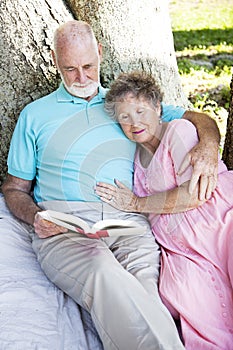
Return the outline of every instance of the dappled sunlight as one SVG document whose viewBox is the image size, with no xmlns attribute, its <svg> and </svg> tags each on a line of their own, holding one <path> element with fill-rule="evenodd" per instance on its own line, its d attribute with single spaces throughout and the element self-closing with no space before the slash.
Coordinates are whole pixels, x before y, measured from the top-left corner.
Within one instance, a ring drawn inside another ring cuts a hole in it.
<svg viewBox="0 0 233 350">
<path fill-rule="evenodd" d="M 217 0 L 204 1 L 184 0 L 174 0 L 170 2 L 170 11 L 177 61 L 183 89 L 185 93 L 195 110 L 206 112 L 215 119 L 219 127 L 221 135 L 221 149 L 224 143 L 230 98 L 230 84 L 233 71 L 233 4 L 232 0 L 224 0 L 220 2 Z"/>
</svg>

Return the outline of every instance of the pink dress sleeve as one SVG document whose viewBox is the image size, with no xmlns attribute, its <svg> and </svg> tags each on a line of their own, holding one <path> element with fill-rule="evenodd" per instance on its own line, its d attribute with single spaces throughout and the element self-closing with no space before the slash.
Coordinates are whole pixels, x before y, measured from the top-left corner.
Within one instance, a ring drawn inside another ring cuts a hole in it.
<svg viewBox="0 0 233 350">
<path fill-rule="evenodd" d="M 187 181 L 191 179 L 193 169 L 191 165 L 180 175 L 178 177 L 177 173 L 184 159 L 187 154 L 198 142 L 198 138 L 195 126 L 190 122 L 186 120 L 182 119 L 183 120 L 175 120 L 170 122 L 166 133 L 164 137 L 165 139 L 164 141 L 168 143 L 168 146 L 171 158 L 173 162 L 175 173 L 177 185 L 178 186 Z"/>
</svg>

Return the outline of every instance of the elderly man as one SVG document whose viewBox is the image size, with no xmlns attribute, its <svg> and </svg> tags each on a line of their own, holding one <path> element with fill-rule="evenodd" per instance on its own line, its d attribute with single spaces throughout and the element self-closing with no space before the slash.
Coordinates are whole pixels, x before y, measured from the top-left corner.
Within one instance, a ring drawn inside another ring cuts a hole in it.
<svg viewBox="0 0 233 350">
<path fill-rule="evenodd" d="M 115 349 L 128 350 L 184 349 L 170 314 L 161 302 L 157 290 L 157 283 L 159 271 L 159 248 L 152 236 L 148 222 L 143 215 L 124 213 L 102 203 L 95 194 L 93 187 L 98 180 L 113 183 L 113 178 L 118 178 L 132 188 L 133 161 L 135 145 L 125 138 L 120 128 L 103 110 L 105 91 L 99 84 L 99 75 L 102 47 L 97 42 L 91 28 L 86 22 L 70 21 L 59 27 L 55 33 L 53 59 L 62 79 L 62 83 L 56 91 L 26 106 L 20 116 L 11 143 L 8 159 L 8 176 L 2 188 L 8 207 L 15 216 L 33 227 L 29 232 L 33 246 L 41 266 L 48 278 L 90 313 L 106 350 Z M 207 116 L 192 112 L 185 112 L 182 108 L 163 105 L 163 118 L 169 121 L 173 118 L 187 117 L 196 124 L 200 139 L 199 147 L 191 151 L 190 158 L 194 166 L 194 185 L 200 176 L 202 197 L 205 192 L 209 196 L 215 184 L 218 141 L 218 131 L 213 121 Z M 147 232 L 143 235 L 96 238 L 92 239 L 82 234 L 75 233 L 42 219 L 38 213 L 45 209 L 52 209 L 74 214 L 92 224 L 101 219 L 116 217 L 123 219 L 129 218 L 147 227 Z M 204 160 L 198 161 L 198 149 L 202 160 L 205 152 Z M 204 147 L 209 143 L 209 155 Z M 32 183 L 35 183 L 32 198 L 31 193 Z M 208 162 L 207 173 L 202 171 Z"/>
</svg>

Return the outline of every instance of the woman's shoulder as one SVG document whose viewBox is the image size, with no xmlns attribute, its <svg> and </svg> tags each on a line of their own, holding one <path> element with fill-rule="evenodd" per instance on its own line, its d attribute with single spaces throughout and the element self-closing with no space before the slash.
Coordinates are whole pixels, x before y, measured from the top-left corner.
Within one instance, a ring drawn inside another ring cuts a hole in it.
<svg viewBox="0 0 233 350">
<path fill-rule="evenodd" d="M 190 136 L 192 135 L 196 137 L 197 136 L 197 132 L 195 126 L 189 121 L 185 119 L 177 119 L 173 120 L 168 123 L 166 133 L 171 136 L 173 135 L 177 135 L 181 136 L 184 135 L 185 137 Z"/>
<path fill-rule="evenodd" d="M 163 139 L 163 143 L 165 144 L 171 149 L 183 147 L 187 150 L 190 150 L 193 146 L 197 144 L 198 140 L 198 137 L 197 132 L 195 127 L 192 123 L 187 120 L 183 119 L 178 119 L 180 120 L 174 120 L 168 123 Z"/>
<path fill-rule="evenodd" d="M 184 128 L 184 129 L 192 127 L 195 129 L 194 125 L 189 121 L 186 119 L 183 118 L 179 119 L 175 119 L 171 121 L 168 123 L 170 128 L 177 128 L 181 130 Z"/>
</svg>

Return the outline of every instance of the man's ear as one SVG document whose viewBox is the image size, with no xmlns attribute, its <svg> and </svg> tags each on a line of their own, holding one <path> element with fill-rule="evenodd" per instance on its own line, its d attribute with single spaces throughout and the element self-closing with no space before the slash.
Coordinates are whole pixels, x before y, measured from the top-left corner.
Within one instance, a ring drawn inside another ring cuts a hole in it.
<svg viewBox="0 0 233 350">
<path fill-rule="evenodd" d="M 57 63 L 56 56 L 54 50 L 51 50 L 51 54 L 54 65 L 57 67 Z"/>
<path fill-rule="evenodd" d="M 100 62 L 102 62 L 102 56 L 103 48 L 101 43 L 98 43 L 98 53 L 100 58 Z"/>
</svg>

